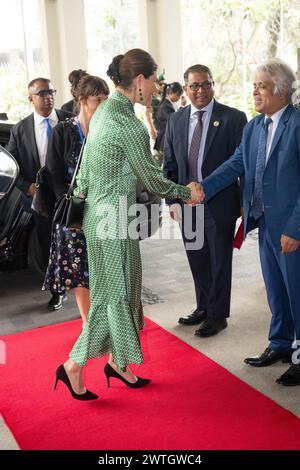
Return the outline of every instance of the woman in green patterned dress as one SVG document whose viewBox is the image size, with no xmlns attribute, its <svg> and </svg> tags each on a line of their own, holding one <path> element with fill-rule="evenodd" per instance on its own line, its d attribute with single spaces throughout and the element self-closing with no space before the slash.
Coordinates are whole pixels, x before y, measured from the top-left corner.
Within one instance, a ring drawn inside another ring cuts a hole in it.
<svg viewBox="0 0 300 470">
<path fill-rule="evenodd" d="M 98 397 L 84 388 L 82 376 L 83 367 L 89 359 L 111 354 L 104 370 L 108 383 L 111 376 L 120 379 L 129 387 L 136 388 L 149 384 L 150 380 L 136 377 L 128 367 L 131 363 L 141 364 L 143 360 L 140 343 L 140 331 L 143 327 L 143 313 L 141 305 L 141 287 L 142 271 L 138 238 L 129 236 L 128 231 L 124 230 L 124 222 L 129 223 L 133 220 L 128 214 L 128 209 L 136 203 L 136 183 L 139 179 L 149 191 L 164 197 L 180 199 L 194 203 L 200 202 L 199 186 L 194 182 L 187 187 L 176 184 L 164 178 L 161 171 L 154 162 L 151 155 L 148 132 L 143 123 L 135 116 L 134 107 L 135 102 L 149 107 L 156 86 L 156 64 L 148 53 L 139 49 L 133 49 L 122 55 L 115 57 L 107 72 L 116 86 L 116 90 L 112 95 L 95 113 L 90 124 L 90 129 L 77 182 L 77 194 L 84 194 L 86 198 L 83 228 L 87 243 L 88 260 L 90 272 L 90 292 L 91 304 L 86 324 L 75 344 L 67 361 L 56 370 L 56 384 L 59 379 L 64 382 L 75 399 L 90 400 Z"/>
</svg>

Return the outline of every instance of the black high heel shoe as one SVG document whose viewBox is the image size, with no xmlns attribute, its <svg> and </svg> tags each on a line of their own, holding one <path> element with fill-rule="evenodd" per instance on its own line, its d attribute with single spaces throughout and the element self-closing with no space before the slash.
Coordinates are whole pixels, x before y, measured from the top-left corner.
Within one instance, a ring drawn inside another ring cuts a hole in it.
<svg viewBox="0 0 300 470">
<path fill-rule="evenodd" d="M 145 386 L 151 382 L 151 380 L 138 377 L 137 378 L 138 380 L 134 383 L 132 383 L 128 381 L 112 368 L 109 363 L 107 363 L 104 368 L 104 373 L 107 379 L 108 388 L 110 385 L 110 378 L 113 377 L 118 379 L 125 383 L 128 387 L 133 388 L 140 388 Z"/>
<path fill-rule="evenodd" d="M 56 379 L 54 387 L 54 391 L 56 389 L 58 381 L 60 380 L 66 385 L 70 392 L 73 398 L 79 400 L 94 400 L 98 398 L 99 397 L 95 394 L 87 390 L 84 394 L 79 394 L 75 393 L 72 387 L 68 376 L 63 365 L 61 365 L 57 368 L 56 373 Z"/>
</svg>

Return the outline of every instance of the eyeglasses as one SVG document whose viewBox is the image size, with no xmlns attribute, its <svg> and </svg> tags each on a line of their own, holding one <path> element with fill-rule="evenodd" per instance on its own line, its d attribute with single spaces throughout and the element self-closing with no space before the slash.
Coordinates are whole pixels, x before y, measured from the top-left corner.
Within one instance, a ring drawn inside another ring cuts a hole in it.
<svg viewBox="0 0 300 470">
<path fill-rule="evenodd" d="M 47 96 L 52 96 L 52 97 L 56 94 L 57 90 L 50 89 L 48 90 L 41 90 L 38 92 L 37 93 L 33 93 L 33 95 L 40 96 L 38 97 L 43 98 Z"/>
<path fill-rule="evenodd" d="M 188 85 L 189 88 L 193 91 L 197 91 L 202 88 L 205 90 L 209 90 L 212 86 L 214 82 L 208 81 L 206 81 L 202 83 L 193 83 Z"/>
</svg>

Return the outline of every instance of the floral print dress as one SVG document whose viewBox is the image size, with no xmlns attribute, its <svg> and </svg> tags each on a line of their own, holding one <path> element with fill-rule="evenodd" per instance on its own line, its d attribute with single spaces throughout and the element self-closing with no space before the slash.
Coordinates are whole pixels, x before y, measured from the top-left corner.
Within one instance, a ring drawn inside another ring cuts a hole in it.
<svg viewBox="0 0 300 470">
<path fill-rule="evenodd" d="M 43 290 L 51 290 L 52 293 L 63 293 L 67 290 L 78 287 L 84 287 L 89 288 L 89 278 L 87 254 L 86 241 L 83 232 L 73 229 L 68 228 L 64 225 L 57 224 L 53 224 L 49 262 L 43 286 Z M 82 144 L 77 125 L 77 118 L 72 118 L 56 125 L 53 130 L 52 135 L 49 141 L 46 165 L 47 165 L 53 181 L 53 186 L 57 197 L 66 192 L 71 181 L 81 149 Z"/>
</svg>

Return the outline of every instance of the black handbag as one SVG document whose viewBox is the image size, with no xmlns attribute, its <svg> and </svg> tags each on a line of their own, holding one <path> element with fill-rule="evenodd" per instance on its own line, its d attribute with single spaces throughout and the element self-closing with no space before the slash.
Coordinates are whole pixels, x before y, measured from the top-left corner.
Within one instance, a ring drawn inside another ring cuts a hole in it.
<svg viewBox="0 0 300 470">
<path fill-rule="evenodd" d="M 36 179 L 35 184 L 36 192 L 34 196 L 32 201 L 31 208 L 38 214 L 46 218 L 51 218 L 53 210 L 55 203 L 55 197 L 53 192 L 51 188 L 48 183 L 49 179 L 47 176 L 48 169 L 44 166 L 36 173 Z"/>
<path fill-rule="evenodd" d="M 83 219 L 85 202 L 85 197 L 75 196 L 73 194 L 75 183 L 76 177 L 80 166 L 85 140 L 82 146 L 70 185 L 67 193 L 62 196 L 56 203 L 55 211 L 53 219 L 53 223 L 57 223 L 61 225 L 65 225 L 69 228 L 73 228 L 78 230 L 82 230 Z"/>
</svg>

